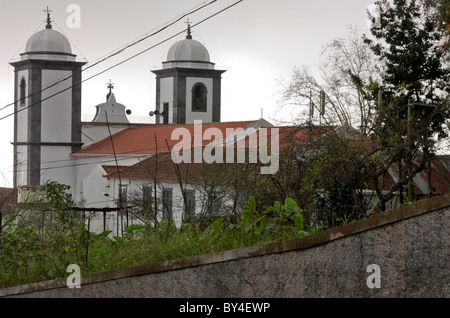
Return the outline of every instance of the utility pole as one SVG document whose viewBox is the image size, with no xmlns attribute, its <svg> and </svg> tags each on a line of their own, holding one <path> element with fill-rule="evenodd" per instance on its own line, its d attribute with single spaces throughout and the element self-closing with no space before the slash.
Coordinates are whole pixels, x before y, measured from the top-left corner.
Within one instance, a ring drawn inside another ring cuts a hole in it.
<svg viewBox="0 0 450 318">
<path fill-rule="evenodd" d="M 321 124 L 321 120 L 324 115 L 325 111 L 325 103 L 326 105 L 325 98 L 325 93 L 322 89 L 320 92 L 320 126 Z"/>
<path fill-rule="evenodd" d="M 409 100 L 407 110 L 407 140 L 406 138 L 407 144 L 407 149 L 408 169 L 407 174 L 408 180 L 408 194 L 407 192 L 408 198 L 409 203 L 413 200 L 412 195 L 412 190 L 413 184 L 411 174 L 411 165 L 412 161 L 410 149 L 410 130 L 411 110 L 411 106 L 412 100 Z"/>
</svg>

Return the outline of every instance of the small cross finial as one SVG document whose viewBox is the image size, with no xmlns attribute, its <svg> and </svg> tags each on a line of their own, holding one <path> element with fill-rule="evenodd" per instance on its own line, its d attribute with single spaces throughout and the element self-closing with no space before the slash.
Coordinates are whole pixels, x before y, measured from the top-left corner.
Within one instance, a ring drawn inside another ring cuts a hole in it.
<svg viewBox="0 0 450 318">
<path fill-rule="evenodd" d="M 108 84 L 107 82 L 107 88 L 109 89 L 109 93 L 111 93 L 113 88 L 114 88 L 114 83 L 111 83 L 111 79 L 110 79 Z"/>
<path fill-rule="evenodd" d="M 185 22 L 188 26 L 187 30 L 187 34 L 186 39 L 192 39 L 191 32 L 191 22 L 190 22 L 188 17 L 186 22 Z"/>
<path fill-rule="evenodd" d="M 106 97 L 107 102 L 108 102 L 110 97 L 112 93 L 112 89 L 114 88 L 114 83 L 111 83 L 111 79 L 110 78 L 109 83 L 106 83 L 107 85 L 108 90 L 109 88 L 109 92 Z"/>
<path fill-rule="evenodd" d="M 46 10 L 44 10 L 42 11 L 47 13 L 47 18 L 46 23 L 47 21 L 46 29 L 50 29 L 52 28 L 51 23 L 50 12 L 52 12 L 50 9 L 49 11 L 49 7 L 47 6 Z"/>
</svg>

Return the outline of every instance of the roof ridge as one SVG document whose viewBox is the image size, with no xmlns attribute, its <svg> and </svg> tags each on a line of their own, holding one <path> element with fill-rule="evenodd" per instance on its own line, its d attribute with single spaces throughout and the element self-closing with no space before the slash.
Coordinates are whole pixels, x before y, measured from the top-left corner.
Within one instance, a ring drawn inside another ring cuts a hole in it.
<svg viewBox="0 0 450 318">
<path fill-rule="evenodd" d="M 103 167 L 126 167 L 130 165 L 120 165 L 110 164 L 108 165 L 100 165 Z"/>
</svg>

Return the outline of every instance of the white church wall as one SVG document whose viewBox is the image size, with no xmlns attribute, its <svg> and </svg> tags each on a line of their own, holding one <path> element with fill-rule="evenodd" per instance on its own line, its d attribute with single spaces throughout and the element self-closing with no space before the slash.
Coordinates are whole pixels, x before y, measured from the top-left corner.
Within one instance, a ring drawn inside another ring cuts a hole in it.
<svg viewBox="0 0 450 318">
<path fill-rule="evenodd" d="M 107 124 L 98 124 L 82 123 L 82 139 L 83 147 L 85 147 L 109 137 L 109 132 Z M 112 135 L 132 126 L 129 124 L 109 124 Z"/>
<path fill-rule="evenodd" d="M 77 155 L 72 157 L 72 162 L 75 167 L 74 175 L 76 180 L 74 189 L 72 192 L 76 203 L 81 203 L 88 204 L 91 202 L 97 202 L 85 197 L 85 194 L 95 190 L 95 184 L 100 182 L 104 178 L 96 172 L 97 167 L 104 165 L 116 165 L 116 161 L 113 155 Z M 135 164 L 144 159 L 143 157 L 139 158 L 135 156 L 117 156 L 118 164 L 122 166 L 130 166 Z M 89 175 L 90 181 L 85 180 Z M 90 188 L 94 186 L 94 189 Z"/>
<path fill-rule="evenodd" d="M 16 160 L 17 178 L 16 182 L 18 187 L 25 185 L 27 185 L 27 169 L 28 161 L 27 157 L 28 155 L 27 150 L 27 146 L 25 145 L 23 146 L 17 146 L 17 156 Z"/>
<path fill-rule="evenodd" d="M 174 78 L 172 77 L 168 77 L 166 78 L 162 78 L 160 81 L 160 103 L 159 108 L 162 113 L 163 109 L 163 104 L 165 103 L 169 103 L 169 123 L 173 123 L 172 118 L 173 120 L 173 97 L 174 99 L 173 84 Z"/>
<path fill-rule="evenodd" d="M 81 196 L 81 200 L 83 203 L 84 207 L 92 207 L 96 208 L 111 207 L 115 206 L 109 179 L 102 177 L 106 173 L 101 165 L 96 165 L 92 170 L 86 177 L 82 179 L 80 192 Z"/>
<path fill-rule="evenodd" d="M 41 148 L 41 184 L 44 184 L 47 180 L 51 180 L 56 181 L 63 184 L 68 185 L 73 189 L 75 188 L 75 168 L 73 165 L 70 155 L 71 150 L 71 146 L 47 146 L 43 145 Z"/>
<path fill-rule="evenodd" d="M 41 141 L 46 142 L 72 142 L 71 129 L 67 128 L 72 126 L 72 108 L 71 104 L 72 96 L 72 90 L 69 89 L 57 95 L 53 96 L 52 95 L 72 86 L 71 71 L 51 70 L 43 70 L 42 72 L 42 87 L 44 89 L 64 78 L 69 76 L 69 80 L 64 81 L 42 92 L 41 115 Z M 50 96 L 52 97 L 46 100 L 44 100 Z"/>
<path fill-rule="evenodd" d="M 172 216 L 175 226 L 180 227 L 182 224 L 185 217 L 184 212 L 184 199 L 178 182 L 172 182 L 158 181 L 156 187 L 156 193 L 158 205 L 158 220 L 162 221 L 162 194 L 164 189 L 170 189 L 172 192 Z M 145 180 L 138 180 L 122 179 L 121 184 L 127 186 L 127 205 L 131 205 L 135 202 L 141 200 L 143 194 L 142 189 L 144 185 L 151 187 L 151 192 L 152 202 L 154 199 L 154 185 L 153 181 Z M 189 183 L 182 185 L 188 190 L 193 190 L 195 198 L 195 215 L 207 214 L 207 198 L 210 192 L 206 190 L 204 186 L 200 184 Z M 223 195 L 214 213 L 219 213 L 231 208 L 233 204 L 232 196 Z M 116 203 L 118 201 L 119 187 L 120 181 L 116 178 L 110 180 L 110 197 L 112 197 Z M 222 189 L 216 189 L 216 193 L 226 193 L 231 194 L 231 188 L 227 188 L 223 187 Z M 131 224 L 139 224 L 143 222 L 136 219 L 128 222 Z M 133 209 L 134 213 L 138 213 L 140 207 L 134 207 Z"/>
<path fill-rule="evenodd" d="M 213 79 L 209 78 L 186 77 L 186 123 L 192 123 L 196 120 L 200 120 L 205 123 L 212 122 L 213 113 L 212 109 L 213 103 L 212 104 L 213 98 Z M 199 82 L 205 84 L 207 91 L 207 112 L 192 112 L 192 89 L 194 85 Z"/>
<path fill-rule="evenodd" d="M 157 182 L 156 191 L 157 200 L 158 204 L 158 219 L 162 221 L 162 207 L 161 203 L 163 190 L 166 189 L 172 189 L 172 217 L 174 222 L 177 227 L 181 226 L 183 218 L 184 205 L 183 204 L 184 200 L 178 183 L 166 182 Z M 152 197 L 154 200 L 154 185 L 152 181 L 142 180 L 136 180 L 122 179 L 121 182 L 122 185 L 127 185 L 127 191 L 128 203 L 131 203 L 133 199 L 133 195 L 135 200 L 140 199 L 136 197 L 143 195 L 142 189 L 144 185 L 152 186 Z M 113 185 L 112 189 L 112 193 L 115 200 L 119 200 L 119 185 L 120 183 L 118 179 L 113 179 L 112 181 Z M 187 186 L 188 189 L 192 189 L 192 186 L 188 185 Z"/>
<path fill-rule="evenodd" d="M 103 177 L 106 173 L 101 165 L 96 165 L 85 178 L 81 181 L 82 202 L 84 208 L 112 208 L 117 207 L 114 195 L 114 182 L 112 182 L 108 179 Z M 113 211 L 111 212 L 87 212 L 90 218 L 90 231 L 98 234 L 104 231 L 111 231 L 110 237 L 115 236 L 121 236 L 121 225 L 123 220 L 120 211 Z"/>
</svg>

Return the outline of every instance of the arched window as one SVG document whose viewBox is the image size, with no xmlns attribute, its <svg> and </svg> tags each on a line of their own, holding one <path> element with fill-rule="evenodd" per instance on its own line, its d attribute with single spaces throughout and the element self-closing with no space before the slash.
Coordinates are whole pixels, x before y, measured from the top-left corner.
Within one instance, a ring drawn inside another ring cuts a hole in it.
<svg viewBox="0 0 450 318">
<path fill-rule="evenodd" d="M 20 87 L 19 93 L 19 97 L 20 105 L 23 106 L 25 105 L 26 89 L 26 82 L 24 77 L 22 77 L 20 82 L 19 89 Z"/>
<path fill-rule="evenodd" d="M 206 86 L 202 83 L 195 83 L 192 89 L 192 111 L 195 112 L 206 112 L 207 110 L 207 90 Z"/>
</svg>

